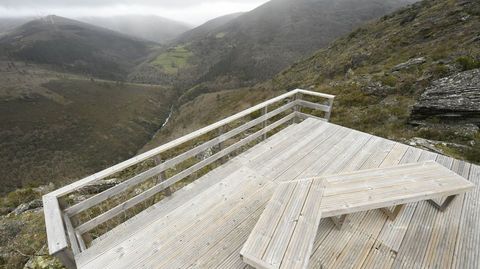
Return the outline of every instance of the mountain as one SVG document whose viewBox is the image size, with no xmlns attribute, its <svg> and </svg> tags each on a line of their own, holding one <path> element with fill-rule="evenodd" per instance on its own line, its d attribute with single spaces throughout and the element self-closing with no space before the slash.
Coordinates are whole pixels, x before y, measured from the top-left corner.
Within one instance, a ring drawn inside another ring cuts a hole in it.
<svg viewBox="0 0 480 269">
<path fill-rule="evenodd" d="M 329 45 L 281 72 L 272 79 L 249 88 L 205 93 L 187 100 L 172 117 L 170 124 L 151 141 L 149 148 L 162 143 L 180 133 L 184 133 L 213 122 L 244 107 L 244 99 L 251 103 L 257 103 L 267 98 L 295 88 L 304 88 L 337 95 L 331 121 L 345 126 L 406 143 L 422 147 L 476 163 L 480 163 L 480 135 L 478 123 L 478 103 L 459 108 L 463 103 L 478 102 L 478 93 L 471 95 L 478 87 L 471 78 L 480 72 L 480 2 L 473 0 L 424 0 L 362 26 L 338 39 Z M 438 103 L 451 103 L 449 110 L 438 110 Z M 195 111 L 195 123 L 191 122 L 191 111 Z M 470 107 L 476 107 L 477 114 L 466 110 Z M 455 117 L 445 120 L 445 113 Z M 440 96 L 444 99 L 431 100 Z M 450 94 L 447 98 L 446 91 Z"/>
<path fill-rule="evenodd" d="M 169 83 L 168 79 L 186 80 L 191 83 L 186 86 L 204 82 L 217 82 L 218 89 L 250 85 L 269 78 L 292 63 L 312 53 L 316 50 L 327 45 L 336 38 L 347 33 L 361 24 L 367 21 L 381 16 L 412 1 L 404 0 L 273 0 L 251 11 L 232 18 L 227 16 L 224 23 L 215 23 L 214 27 L 202 26 L 184 34 L 169 48 L 148 62 L 149 66 L 165 74 L 166 79 L 162 81 Z M 208 31 L 201 30 L 206 27 Z"/>
<path fill-rule="evenodd" d="M 122 15 L 124 16 L 101 17 L 82 17 L 77 19 L 79 20 L 94 25 L 102 27 L 121 33 L 131 36 L 163 44 L 176 38 L 181 34 L 191 29 L 191 26 L 184 23 L 152 15 Z"/>
<path fill-rule="evenodd" d="M 102 78 L 118 80 L 123 80 L 132 69 L 147 57 L 157 45 L 96 26 L 56 16 L 49 16 L 31 21 L 11 31 L 0 39 L 0 58 L 46 65 L 56 70 L 70 72 Z"/>
<path fill-rule="evenodd" d="M 200 39 L 206 37 L 210 35 L 215 35 L 218 28 L 223 26 L 229 22 L 237 18 L 243 14 L 243 11 L 238 13 L 234 13 L 226 15 L 210 20 L 199 26 L 184 33 L 177 38 L 176 37 L 175 43 L 186 43 L 191 40 Z"/>
</svg>

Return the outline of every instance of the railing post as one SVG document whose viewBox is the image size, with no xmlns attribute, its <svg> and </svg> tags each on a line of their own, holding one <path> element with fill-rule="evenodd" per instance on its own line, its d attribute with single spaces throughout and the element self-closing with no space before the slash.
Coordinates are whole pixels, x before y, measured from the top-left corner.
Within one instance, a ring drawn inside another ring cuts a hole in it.
<svg viewBox="0 0 480 269">
<path fill-rule="evenodd" d="M 262 110 L 262 116 L 266 115 L 268 112 L 268 106 L 265 106 Z M 267 127 L 268 123 L 268 119 L 265 119 L 265 121 L 263 121 L 262 125 L 262 129 L 265 129 Z M 265 132 L 262 139 L 265 140 L 266 140 L 268 136 L 267 133 L 268 132 Z"/>
<path fill-rule="evenodd" d="M 160 172 L 156 178 L 155 182 L 155 186 L 156 185 L 164 181 L 166 178 L 165 170 L 161 172 Z M 162 159 L 160 155 L 158 155 L 154 157 L 154 161 L 156 166 L 160 165 L 162 163 Z M 171 187 L 169 185 L 164 191 L 166 196 L 170 196 L 172 193 Z"/>
<path fill-rule="evenodd" d="M 302 93 L 296 93 L 294 96 L 294 101 L 301 100 L 302 95 L 300 94 Z M 300 117 L 298 115 L 296 115 L 294 119 L 294 123 L 299 123 L 300 121 Z M 297 112 L 299 112 L 300 106 L 298 105 L 296 105 L 293 110 L 297 114 Z"/>
<path fill-rule="evenodd" d="M 75 269 L 77 268 L 72 251 L 70 249 L 66 248 L 53 254 L 55 257 L 59 259 L 64 266 L 68 269 Z"/>
<path fill-rule="evenodd" d="M 325 118 L 328 122 L 329 121 L 331 116 L 331 112 L 333 108 L 333 104 L 334 100 L 333 98 L 329 98 L 328 101 L 329 110 L 327 113 L 326 111 Z"/>
<path fill-rule="evenodd" d="M 218 128 L 218 132 L 217 137 L 218 137 L 224 134 L 226 126 L 222 126 Z M 223 142 L 220 142 L 217 147 L 217 151 L 215 152 L 219 152 L 222 151 L 224 147 Z M 223 164 L 224 163 L 227 161 L 227 157 L 226 156 L 222 156 L 219 161 Z"/>
</svg>

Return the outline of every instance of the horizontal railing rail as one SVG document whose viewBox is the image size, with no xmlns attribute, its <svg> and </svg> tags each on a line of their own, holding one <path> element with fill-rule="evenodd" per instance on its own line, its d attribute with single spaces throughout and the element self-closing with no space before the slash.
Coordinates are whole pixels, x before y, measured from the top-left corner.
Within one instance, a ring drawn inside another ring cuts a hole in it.
<svg viewBox="0 0 480 269">
<path fill-rule="evenodd" d="M 52 192 L 43 197 L 46 222 L 49 252 L 58 257 L 68 268 L 75 268 L 75 263 L 73 257 L 87 248 L 84 235 L 130 209 L 139 205 L 163 191 L 169 190 L 175 184 L 184 179 L 259 139 L 265 139 L 269 133 L 297 119 L 312 117 L 329 121 L 335 96 L 316 92 L 297 89 L 261 103 L 186 135 L 125 161 Z M 154 165 L 105 190 L 72 205 L 68 205 L 64 200 L 69 195 L 80 190 L 84 187 L 152 159 L 156 161 Z M 147 183 L 151 179 L 161 176 L 162 180 L 153 182 L 153 186 L 148 187 L 132 197 L 127 197 L 122 201 L 83 222 L 79 220 L 79 215 L 94 209 L 103 203 L 121 195 L 133 187 Z M 218 134 L 204 142 L 195 145 L 191 148 L 159 163 L 160 156 L 168 151 L 200 138 L 216 130 L 220 130 L 246 117 L 250 117 L 259 112 L 260 116 L 246 121 L 226 132 Z M 214 147 L 219 147 L 218 151 L 190 166 L 167 178 L 164 173 L 180 164 Z M 301 111 L 302 108 L 323 112 L 323 117 L 315 116 Z M 312 102 L 301 98 L 303 96 L 326 99 L 323 103 Z M 234 143 L 225 147 L 221 146 L 240 135 L 244 135 Z M 255 127 L 260 128 L 252 133 L 245 133 Z M 271 111 L 267 111 L 269 107 L 274 107 Z"/>
</svg>

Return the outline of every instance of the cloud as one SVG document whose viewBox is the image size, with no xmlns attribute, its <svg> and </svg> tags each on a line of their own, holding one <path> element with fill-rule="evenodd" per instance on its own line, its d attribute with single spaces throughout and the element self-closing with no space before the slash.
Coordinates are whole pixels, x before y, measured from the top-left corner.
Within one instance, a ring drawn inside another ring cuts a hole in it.
<svg viewBox="0 0 480 269">
<path fill-rule="evenodd" d="M 136 14 L 152 15 L 156 15 L 188 23 L 194 25 L 198 25 L 210 19 L 223 15 L 238 12 L 251 10 L 268 1 L 266 0 L 0 0 L 0 17 L 37 16 L 44 16 L 52 14 L 73 18 L 89 16 L 110 16 Z"/>
<path fill-rule="evenodd" d="M 52 7 L 56 8 L 67 7 L 105 7 L 119 5 L 134 5 L 156 7 L 186 7 L 209 3 L 222 2 L 218 0 L 1 0 L 0 7 L 9 8 L 34 7 Z M 261 2 L 258 0 L 228 0 L 223 2 L 228 2 L 234 4 L 256 3 Z"/>
</svg>

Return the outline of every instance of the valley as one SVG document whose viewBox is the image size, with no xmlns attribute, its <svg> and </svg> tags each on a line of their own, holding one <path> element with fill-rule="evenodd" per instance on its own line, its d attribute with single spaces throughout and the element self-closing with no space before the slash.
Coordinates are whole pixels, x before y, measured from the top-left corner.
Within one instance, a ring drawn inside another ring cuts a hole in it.
<svg viewBox="0 0 480 269">
<path fill-rule="evenodd" d="M 20 63 L 8 62 L 7 66 L 19 66 L 20 71 L 12 72 L 0 72 L 1 83 L 0 92 L 0 168 L 3 172 L 0 176 L 2 193 L 24 186 L 35 186 L 52 182 L 60 183 L 79 178 L 107 167 L 136 154 L 138 148 L 142 147 L 162 125 L 169 114 L 171 105 L 176 98 L 173 90 L 165 87 L 125 83 L 94 79 L 47 71 L 31 65 L 25 68 Z"/>
</svg>

